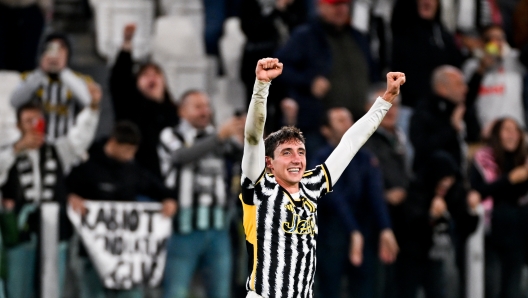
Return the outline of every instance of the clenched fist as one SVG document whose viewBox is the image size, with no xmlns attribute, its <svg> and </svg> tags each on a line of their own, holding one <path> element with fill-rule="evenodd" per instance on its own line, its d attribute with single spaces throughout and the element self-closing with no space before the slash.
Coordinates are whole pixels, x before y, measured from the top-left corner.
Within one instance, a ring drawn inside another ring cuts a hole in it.
<svg viewBox="0 0 528 298">
<path fill-rule="evenodd" d="M 259 81 L 269 82 L 279 76 L 282 72 L 283 68 L 283 64 L 279 62 L 279 60 L 275 58 L 265 58 L 259 60 L 257 64 L 256 71 L 256 76 Z"/>
<path fill-rule="evenodd" d="M 384 95 L 383 94 L 383 99 L 391 103 L 398 96 L 400 92 L 400 87 L 406 82 L 406 78 L 404 73 L 398 72 L 389 72 L 387 75 L 387 89 Z"/>
</svg>

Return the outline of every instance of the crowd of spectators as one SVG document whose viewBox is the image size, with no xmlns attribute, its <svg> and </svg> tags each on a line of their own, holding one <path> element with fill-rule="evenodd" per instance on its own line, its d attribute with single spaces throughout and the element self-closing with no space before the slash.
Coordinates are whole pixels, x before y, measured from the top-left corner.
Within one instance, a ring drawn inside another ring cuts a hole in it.
<svg viewBox="0 0 528 298">
<path fill-rule="evenodd" d="M 318 243 L 315 297 L 412 297 L 468 297 L 466 243 L 479 224 L 484 224 L 485 297 L 525 298 L 528 289 L 523 289 L 523 269 L 528 262 L 528 199 L 528 145 L 526 140 L 528 107 L 528 1 L 471 0 L 473 10 L 442 9 L 443 0 L 378 0 L 374 6 L 390 5 L 391 16 L 383 34 L 354 27 L 354 10 L 364 3 L 359 0 L 259 0 L 228 1 L 204 0 L 206 22 L 203 36 L 208 54 L 221 58 L 218 45 L 222 25 L 228 15 L 239 18 L 246 39 L 241 56 L 240 80 L 246 88 L 245 96 L 249 104 L 255 77 L 254 68 L 258 59 L 277 56 L 285 68 L 270 90 L 267 134 L 284 125 L 295 125 L 305 133 L 309 168 L 323 162 L 353 122 L 363 116 L 385 89 L 384 78 L 386 71 L 403 71 L 407 78 L 400 95 L 368 142 L 356 155 L 332 192 L 318 204 Z M 77 254 L 68 253 L 74 232 L 64 212 L 69 204 L 76 212 L 85 213 L 84 200 L 137 201 L 162 201 L 163 213 L 173 218 L 173 233 L 168 242 L 165 273 L 160 292 L 163 297 L 189 297 L 195 280 L 201 281 L 207 297 L 245 297 L 248 268 L 241 264 L 247 259 L 238 193 L 245 118 L 243 112 L 228 119 L 215 119 L 210 96 L 205 90 L 182 90 L 180 99 L 171 96 L 162 67 L 150 61 L 133 61 L 132 42 L 137 26 L 131 23 L 123 28 L 123 44 L 110 70 L 109 82 L 97 82 L 71 68 L 72 44 L 66 33 L 51 33 L 41 38 L 44 26 L 51 19 L 52 1 L 22 1 L 0 0 L 0 70 L 19 70 L 22 80 L 8 99 L 16 113 L 19 140 L 0 146 L 0 168 L 2 255 L 0 297 L 34 298 L 38 291 L 39 206 L 48 201 L 59 201 L 59 279 L 62 293 L 71 257 L 80 259 L 83 265 L 75 277 L 80 292 L 72 297 L 145 297 L 149 291 L 141 287 L 119 292 L 105 290 L 82 244 Z M 103 93 L 100 85 L 108 86 L 115 122 L 110 135 L 95 140 Z M 465 13 L 475 21 L 469 25 L 445 24 L 446 17 Z M 374 10 L 367 10 L 373 24 L 377 21 Z M 479 218 L 480 205 L 485 215 Z"/>
</svg>

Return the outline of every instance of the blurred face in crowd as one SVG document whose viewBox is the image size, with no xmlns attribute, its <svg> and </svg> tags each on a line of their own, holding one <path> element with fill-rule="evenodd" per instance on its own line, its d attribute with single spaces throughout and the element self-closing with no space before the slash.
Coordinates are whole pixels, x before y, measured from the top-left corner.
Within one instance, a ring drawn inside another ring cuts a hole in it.
<svg viewBox="0 0 528 298">
<path fill-rule="evenodd" d="M 445 70 L 445 71 L 439 80 L 435 84 L 435 90 L 437 94 L 447 99 L 456 104 L 459 104 L 465 102 L 466 95 L 467 91 L 467 86 L 464 79 L 463 74 L 458 70 L 454 69 Z"/>
<path fill-rule="evenodd" d="M 353 118 L 350 112 L 345 108 L 333 108 L 328 111 L 329 127 L 323 127 L 323 134 L 329 139 L 331 143 L 337 145 L 343 136 L 346 132 L 353 124 Z"/>
<path fill-rule="evenodd" d="M 390 108 L 380 124 L 380 126 L 387 130 L 392 131 L 396 128 L 396 126 L 399 114 L 400 101 L 400 97 L 399 96 L 395 98 L 392 103 L 392 107 Z M 379 90 L 374 96 L 375 96 L 375 98 L 384 96 L 385 90 Z M 366 110 L 368 110 L 372 107 L 373 103 L 369 103 Z"/>
<path fill-rule="evenodd" d="M 36 109 L 27 109 L 22 111 L 19 117 L 18 126 L 22 134 L 33 132 L 37 132 L 40 130 L 44 131 L 44 127 L 39 128 L 38 126 L 39 124 L 44 125 L 44 115 L 40 110 Z"/>
<path fill-rule="evenodd" d="M 46 49 L 41 58 L 40 65 L 44 72 L 51 73 L 58 73 L 67 66 L 68 56 L 68 49 L 64 43 L 61 39 L 51 39 L 46 45 Z"/>
<path fill-rule="evenodd" d="M 500 137 L 501 143 L 506 152 L 514 152 L 518 148 L 521 138 L 521 133 L 515 121 L 511 119 L 506 119 L 502 124 L 500 131 Z"/>
<path fill-rule="evenodd" d="M 117 142 L 115 138 L 110 138 L 107 142 L 104 149 L 106 155 L 111 158 L 118 161 L 123 163 L 130 162 L 134 159 L 138 146 L 130 144 Z"/>
<path fill-rule="evenodd" d="M 417 0 L 418 12 L 420 18 L 427 20 L 434 20 L 438 7 L 438 0 Z"/>
<path fill-rule="evenodd" d="M 505 34 L 503 29 L 499 27 L 490 27 L 484 34 L 484 39 L 486 44 L 493 44 L 497 46 L 499 57 L 502 53 L 503 47 L 505 45 L 506 41 Z"/>
<path fill-rule="evenodd" d="M 137 87 L 142 94 L 149 99 L 160 102 L 164 99 L 165 83 L 163 75 L 160 69 L 153 65 L 150 66 L 146 66 L 139 74 L 137 78 Z"/>
<path fill-rule="evenodd" d="M 441 197 L 445 197 L 449 190 L 453 185 L 455 182 L 455 177 L 453 176 L 449 176 L 442 178 L 438 183 L 436 189 L 436 195 Z"/>
<path fill-rule="evenodd" d="M 184 119 L 190 123 L 194 127 L 201 130 L 207 127 L 211 123 L 212 115 L 212 111 L 210 106 L 209 99 L 207 95 L 201 92 L 194 92 L 189 94 L 182 99 L 179 110 L 180 118 Z"/>
<path fill-rule="evenodd" d="M 300 182 L 306 168 L 306 152 L 305 145 L 299 140 L 293 139 L 277 146 L 273 153 L 274 154 L 273 158 L 269 157 L 266 157 L 266 166 L 275 176 L 278 183 L 284 187 L 293 186 Z"/>
<path fill-rule="evenodd" d="M 324 21 L 337 27 L 343 27 L 349 24 L 350 20 L 350 3 L 346 2 L 328 3 L 320 0 L 319 5 L 319 15 Z"/>
</svg>

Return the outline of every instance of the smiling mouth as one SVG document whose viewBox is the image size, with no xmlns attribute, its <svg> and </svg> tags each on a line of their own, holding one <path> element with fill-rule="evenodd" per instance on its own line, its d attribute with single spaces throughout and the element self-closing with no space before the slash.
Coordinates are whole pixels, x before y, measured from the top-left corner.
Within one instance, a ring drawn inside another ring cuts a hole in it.
<svg viewBox="0 0 528 298">
<path fill-rule="evenodd" d="M 300 172 L 300 168 L 290 168 L 289 167 L 288 172 L 294 173 L 298 173 Z"/>
</svg>

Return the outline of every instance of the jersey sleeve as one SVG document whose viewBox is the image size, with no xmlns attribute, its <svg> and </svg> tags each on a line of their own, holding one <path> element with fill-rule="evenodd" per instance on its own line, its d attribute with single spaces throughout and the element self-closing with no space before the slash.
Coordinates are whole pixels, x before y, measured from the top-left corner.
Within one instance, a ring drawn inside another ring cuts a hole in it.
<svg viewBox="0 0 528 298">
<path fill-rule="evenodd" d="M 317 168 L 305 172 L 301 181 L 307 190 L 311 192 L 311 197 L 318 198 L 323 196 L 327 193 L 332 191 L 332 180 L 326 164 L 322 164 L 315 167 Z"/>
<path fill-rule="evenodd" d="M 248 177 L 243 173 L 242 172 L 241 181 L 241 196 L 240 198 L 243 203 L 247 205 L 253 205 L 255 204 L 254 199 L 254 194 L 255 186 L 260 183 L 264 177 L 265 173 L 265 169 L 264 168 L 255 183 Z"/>
</svg>

